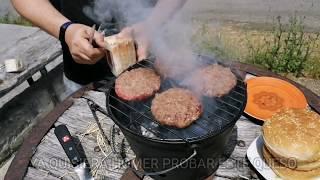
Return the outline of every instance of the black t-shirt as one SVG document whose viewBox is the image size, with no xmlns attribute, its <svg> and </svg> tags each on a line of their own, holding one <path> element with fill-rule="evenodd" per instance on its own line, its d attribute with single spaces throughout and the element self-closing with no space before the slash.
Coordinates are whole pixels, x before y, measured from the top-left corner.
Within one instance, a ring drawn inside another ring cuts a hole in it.
<svg viewBox="0 0 320 180">
<path fill-rule="evenodd" d="M 78 23 L 84 24 L 90 26 L 94 24 L 98 25 L 102 24 L 107 31 L 107 35 L 115 34 L 115 33 L 119 32 L 119 25 L 115 22 L 119 22 L 119 19 L 117 19 L 115 14 L 112 14 L 112 18 L 108 18 L 107 22 L 99 22 L 98 17 L 96 19 L 94 16 L 88 17 L 88 13 L 85 13 L 84 8 L 87 7 L 92 8 L 94 3 L 94 0 L 51 0 L 53 4 L 55 4 L 56 8 L 60 10 L 61 13 L 73 22 Z M 100 80 L 107 76 L 113 76 L 109 68 L 105 59 L 100 60 L 96 64 L 92 65 L 87 65 L 79 64 L 74 61 L 66 44 L 62 43 L 63 57 L 64 68 L 64 72 L 67 78 L 77 83 L 82 84 L 87 84 L 91 82 Z M 143 0 L 148 2 L 151 7 L 156 3 L 156 0 Z M 142 0 L 127 0 L 128 2 L 139 1 L 144 1 Z M 105 2 L 112 2 L 112 0 L 105 0 Z M 95 0 L 97 1 L 103 2 L 103 0 Z"/>
</svg>

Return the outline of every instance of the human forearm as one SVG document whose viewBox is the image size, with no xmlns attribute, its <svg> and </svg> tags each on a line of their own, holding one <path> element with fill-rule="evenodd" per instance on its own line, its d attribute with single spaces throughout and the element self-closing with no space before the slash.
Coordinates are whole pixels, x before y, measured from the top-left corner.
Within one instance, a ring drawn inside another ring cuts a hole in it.
<svg viewBox="0 0 320 180">
<path fill-rule="evenodd" d="M 12 3 L 16 10 L 24 17 L 30 21 L 35 25 L 39 27 L 48 33 L 52 35 L 57 38 L 58 38 L 59 34 L 59 29 L 61 25 L 67 21 L 68 21 L 68 19 L 55 9 L 49 1 L 50 0 L 11 0 Z"/>
<path fill-rule="evenodd" d="M 94 47 L 89 40 L 91 38 L 92 28 L 88 26 L 81 24 L 71 24 L 66 30 L 64 39 L 69 49 L 74 61 L 79 64 L 94 64 L 98 61 L 105 55 L 104 48 L 103 35 L 97 32 L 94 32 L 94 40 L 99 47 L 99 48 Z M 11 0 L 13 5 L 20 14 L 24 17 L 29 20 L 35 25 L 57 38 L 59 37 L 60 26 L 69 20 L 57 11 L 48 0 Z"/>
<path fill-rule="evenodd" d="M 181 7 L 185 4 L 187 0 L 159 0 L 149 17 L 148 17 L 146 22 L 155 28 L 160 26 L 173 16 L 176 12 L 180 10 Z"/>
</svg>

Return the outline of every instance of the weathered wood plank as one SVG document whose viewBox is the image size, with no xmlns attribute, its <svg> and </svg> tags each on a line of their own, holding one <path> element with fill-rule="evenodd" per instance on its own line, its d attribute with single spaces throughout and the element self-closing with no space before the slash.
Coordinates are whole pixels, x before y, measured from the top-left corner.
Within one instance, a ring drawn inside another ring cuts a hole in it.
<svg viewBox="0 0 320 180">
<path fill-rule="evenodd" d="M 246 151 L 250 144 L 260 133 L 261 127 L 249 121 L 245 117 L 241 117 L 233 131 L 232 136 L 227 146 L 223 159 L 214 179 L 222 179 L 241 178 L 246 177 L 252 179 L 257 178 L 253 171 L 249 168 L 248 163 L 245 159 Z M 82 134 L 87 131 L 89 126 L 95 123 L 94 119 L 85 99 L 80 98 L 78 99 L 74 99 L 74 103 L 58 120 L 54 125 L 66 124 L 73 136 L 81 140 L 82 147 L 85 154 L 91 167 L 94 168 L 104 157 L 103 152 L 95 152 L 94 150 L 97 145 L 96 136 L 93 134 L 87 135 L 83 137 Z M 63 175 L 63 179 L 77 179 L 77 176 L 73 173 L 73 169 L 54 134 L 52 129 L 46 136 L 38 147 L 32 159 L 31 163 L 35 168 L 44 170 L 49 172 L 53 175 L 58 177 Z M 119 179 L 121 176 L 126 166 L 114 170 L 115 167 L 120 167 L 122 161 L 117 154 L 110 154 L 110 155 L 101 165 L 101 166 L 97 172 L 97 177 L 109 179 Z M 104 93 L 98 92 L 90 91 L 85 95 L 97 103 L 102 107 L 105 107 L 105 98 Z M 109 138 L 111 137 L 110 130 L 113 124 L 111 119 L 98 113 L 101 122 L 104 130 Z M 131 150 L 128 153 L 129 159 L 135 157 Z M 121 141 L 124 136 L 117 136 L 117 142 Z M 61 162 L 56 166 L 52 167 L 52 162 Z"/>
<path fill-rule="evenodd" d="M 26 68 L 23 72 L 19 73 L 7 73 L 5 78 L 0 86 L 0 97 L 20 84 L 25 81 L 38 71 L 43 68 L 50 62 L 54 60 L 57 57 L 61 55 L 61 47 L 59 41 L 54 38 L 41 30 L 37 29 L 34 33 L 29 34 L 26 36 L 21 38 L 14 43 L 10 44 L 7 48 L 1 49 L 0 54 L 0 62 L 3 62 L 5 59 L 14 58 L 22 60 Z"/>
<path fill-rule="evenodd" d="M 1 46 L 0 47 L 0 51 L 2 51 L 7 48 L 12 46 L 17 41 L 23 38 L 27 37 L 37 31 L 38 31 L 38 28 L 32 27 L 23 26 L 19 25 L 7 24 L 0 24 L 0 32 L 1 36 L 0 41 Z M 1 62 L 3 60 L 0 60 L 0 64 Z"/>
<path fill-rule="evenodd" d="M 73 106 L 65 112 L 63 116 L 60 117 L 55 125 L 63 124 L 67 124 L 69 129 L 70 129 L 71 133 L 77 133 L 81 132 L 82 133 L 86 131 L 89 125 L 95 123 L 95 121 L 93 117 L 90 109 L 88 105 L 87 104 L 87 100 L 79 98 L 81 99 L 75 99 Z M 104 107 L 105 107 L 105 97 L 104 93 L 98 92 L 89 92 L 85 97 L 89 98 L 95 101 L 99 106 Z M 109 127 L 110 126 L 114 124 L 111 120 L 106 120 L 110 118 L 105 116 L 98 112 L 97 114 L 99 118 L 101 121 L 102 125 L 106 124 L 107 126 L 105 130 L 107 131 Z"/>
<path fill-rule="evenodd" d="M 38 169 L 49 171 L 53 175 L 60 178 L 69 180 L 70 179 L 78 179 L 77 175 L 74 172 L 73 168 L 58 141 L 53 133 L 52 129 L 48 134 L 47 138 L 41 143 L 41 147 L 39 146 L 34 156 L 31 161 L 32 166 Z M 101 152 L 94 152 L 94 148 L 97 144 L 93 141 L 86 137 L 82 140 L 86 143 L 82 143 L 82 147 L 88 161 L 92 169 L 94 170 L 96 165 L 103 160 L 104 156 Z M 114 172 L 111 172 L 107 169 L 111 168 L 111 164 L 117 165 L 123 163 L 116 157 L 110 156 L 107 160 L 103 162 L 103 166 L 108 168 L 101 168 L 98 173 L 101 174 L 95 177 L 102 177 L 102 175 L 108 175 L 104 178 L 114 179 L 118 179 L 123 172 L 119 170 L 114 170 Z M 77 135 L 73 135 L 77 137 Z"/>
<path fill-rule="evenodd" d="M 24 179 L 25 180 L 58 180 L 60 179 L 54 176 L 50 175 L 50 172 L 43 170 L 36 169 L 31 167 L 29 167 L 26 175 Z"/>
<path fill-rule="evenodd" d="M 65 112 L 63 116 L 60 117 L 55 125 L 63 124 L 67 125 L 72 135 L 81 141 L 82 148 L 91 167 L 94 169 L 97 164 L 102 161 L 105 157 L 102 152 L 96 152 L 93 150 L 97 147 L 96 136 L 90 135 L 83 136 L 82 134 L 86 132 L 91 124 L 95 124 L 93 117 L 85 99 L 75 99 L 74 105 Z M 33 157 L 31 162 L 34 167 L 48 171 L 56 176 L 60 176 L 65 175 L 63 179 L 75 179 L 77 178 L 73 171 L 72 167 L 57 139 L 53 133 L 54 129 L 51 129 L 43 139 Z M 119 179 L 121 176 L 125 168 L 111 170 L 116 166 L 120 166 L 123 162 L 116 154 L 111 154 L 109 158 L 105 159 L 102 163 L 103 168 L 100 168 L 97 174 L 100 174 L 96 177 L 103 177 L 106 179 Z M 105 100 L 100 97 L 104 97 L 104 94 L 99 92 L 90 92 L 86 97 L 93 99 L 100 105 L 103 107 Z M 110 119 L 100 114 L 98 114 L 105 131 L 110 138 L 109 131 L 113 123 Z M 64 165 L 54 166 L 51 164 L 57 162 Z M 131 153 L 131 159 L 135 156 Z M 108 149 L 110 153 L 112 149 Z"/>
<path fill-rule="evenodd" d="M 63 150 L 58 141 L 56 137 L 54 137 L 54 132 L 53 134 L 54 129 L 51 129 L 49 133 L 47 134 L 38 147 L 31 161 L 31 165 L 37 169 L 47 171 L 51 174 L 57 177 L 61 177 L 65 174 L 66 174 L 70 172 L 72 173 L 67 175 L 69 176 L 64 177 L 64 179 L 77 179 L 76 175 L 73 173 L 73 168 L 71 164 L 68 160 L 66 155 L 63 152 Z"/>
<path fill-rule="evenodd" d="M 250 168 L 248 164 L 249 163 L 246 159 L 246 152 L 248 148 L 251 143 L 256 137 L 260 135 L 261 126 L 255 124 L 251 122 L 242 116 L 238 121 L 234 130 L 231 138 L 227 146 L 227 148 L 224 154 L 224 158 L 229 158 L 226 161 L 222 162 L 217 172 L 216 171 L 217 176 L 236 178 L 246 177 L 250 179 L 257 178 L 254 172 Z M 232 153 L 229 157 L 227 153 L 228 153 L 231 149 Z"/>
<path fill-rule="evenodd" d="M 214 176 L 212 180 L 229 180 L 229 178 L 218 177 L 216 175 L 215 178 Z M 209 178 L 208 180 L 210 180 Z"/>
</svg>

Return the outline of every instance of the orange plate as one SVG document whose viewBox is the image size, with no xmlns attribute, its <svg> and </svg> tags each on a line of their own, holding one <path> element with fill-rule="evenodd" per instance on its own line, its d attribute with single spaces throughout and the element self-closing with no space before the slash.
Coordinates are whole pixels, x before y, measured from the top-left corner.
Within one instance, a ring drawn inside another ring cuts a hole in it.
<svg viewBox="0 0 320 180">
<path fill-rule="evenodd" d="M 307 101 L 304 95 L 298 88 L 291 84 L 283 80 L 275 78 L 267 77 L 255 77 L 247 80 L 247 87 L 248 95 L 247 104 L 245 109 L 245 113 L 255 118 L 263 121 L 271 117 L 275 113 L 284 108 L 305 108 L 308 106 Z"/>
</svg>

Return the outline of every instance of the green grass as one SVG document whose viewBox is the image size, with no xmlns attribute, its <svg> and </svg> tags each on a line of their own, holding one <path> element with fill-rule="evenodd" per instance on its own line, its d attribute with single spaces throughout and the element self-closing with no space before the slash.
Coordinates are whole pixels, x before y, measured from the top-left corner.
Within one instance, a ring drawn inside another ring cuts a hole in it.
<svg viewBox="0 0 320 180">
<path fill-rule="evenodd" d="M 27 20 L 20 16 L 16 17 L 12 17 L 8 14 L 7 14 L 2 17 L 0 17 L 0 24 L 13 24 L 27 26 L 32 26 L 31 22 L 27 21 Z"/>
<path fill-rule="evenodd" d="M 272 31 L 272 38 L 270 39 L 265 38 L 262 46 L 257 46 L 249 40 L 248 43 L 249 53 L 247 58 L 247 62 L 267 68 L 267 69 L 277 73 L 287 74 L 291 73 L 298 77 L 304 75 L 306 68 L 311 62 L 316 63 L 315 61 L 311 61 L 311 58 L 316 45 L 317 40 L 319 40 L 319 33 L 315 34 L 310 34 L 305 32 L 303 24 L 303 19 L 295 16 L 290 18 L 288 29 L 289 30 L 285 30 L 284 26 L 281 21 L 281 17 L 277 17 L 277 20 Z M 313 70 L 313 74 L 317 77 L 317 72 Z"/>
<path fill-rule="evenodd" d="M 307 32 L 303 24 L 304 18 L 299 18 L 295 16 L 290 18 L 289 23 L 282 23 L 280 17 L 277 18 L 268 30 L 258 29 L 249 29 L 239 24 L 231 23 L 215 27 L 206 22 L 198 22 L 198 28 L 192 39 L 195 46 L 195 51 L 202 54 L 212 54 L 224 60 L 225 59 L 237 60 L 243 62 L 253 64 L 283 75 L 294 76 L 298 77 L 303 76 L 311 78 L 320 79 L 320 37 L 318 32 Z"/>
<path fill-rule="evenodd" d="M 197 29 L 195 33 L 193 34 L 192 39 L 194 49 L 197 53 L 202 54 L 213 55 L 220 58 L 221 59 L 226 59 L 231 58 L 231 53 L 227 51 L 228 48 L 224 45 L 223 41 L 219 36 L 215 35 L 212 35 L 215 33 L 210 32 L 210 28 L 207 23 L 202 23 Z"/>
<path fill-rule="evenodd" d="M 320 79 L 320 60 L 316 58 L 311 58 L 311 59 L 307 61 L 304 67 L 304 70 L 307 75 L 308 76 L 316 79 Z"/>
</svg>

